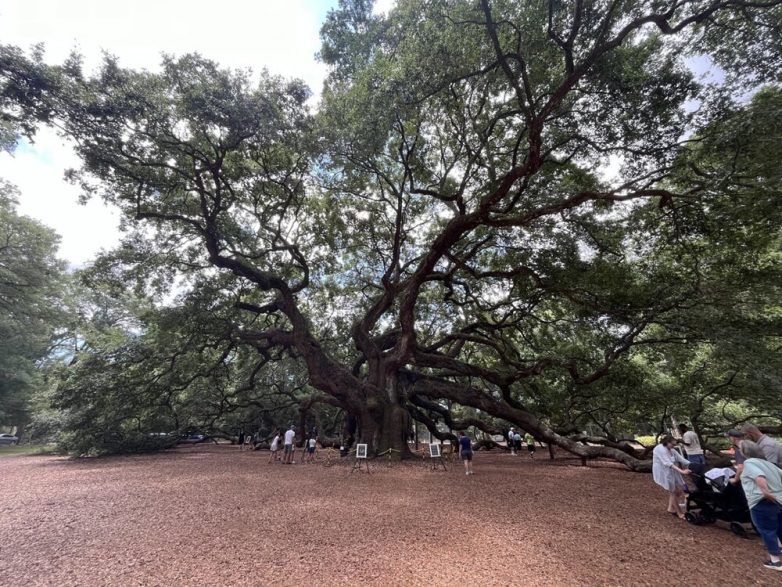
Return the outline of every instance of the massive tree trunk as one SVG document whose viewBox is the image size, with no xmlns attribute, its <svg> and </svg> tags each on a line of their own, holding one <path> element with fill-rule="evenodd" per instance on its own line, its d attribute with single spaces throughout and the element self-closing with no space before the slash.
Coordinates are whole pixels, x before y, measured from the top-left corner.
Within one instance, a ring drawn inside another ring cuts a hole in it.
<svg viewBox="0 0 782 587">
<path fill-rule="evenodd" d="M 360 422 L 360 429 L 359 442 L 368 444 L 370 453 L 376 455 L 386 455 L 390 452 L 390 459 L 406 459 L 412 456 L 407 440 L 411 425 L 410 414 L 402 405 L 376 397 L 368 400 L 365 408 L 359 416 Z"/>
<path fill-rule="evenodd" d="M 391 450 L 391 458 L 408 458 L 411 454 L 407 440 L 411 424 L 411 419 L 407 410 L 400 405 L 391 403 L 384 406 L 382 413 L 381 426 L 376 430 L 375 441 L 378 453 L 382 453 Z"/>
</svg>

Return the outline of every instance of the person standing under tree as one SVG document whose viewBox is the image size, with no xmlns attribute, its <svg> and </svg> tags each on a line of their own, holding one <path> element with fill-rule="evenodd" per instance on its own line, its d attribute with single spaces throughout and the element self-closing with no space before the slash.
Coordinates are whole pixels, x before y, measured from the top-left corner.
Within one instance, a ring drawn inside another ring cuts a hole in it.
<svg viewBox="0 0 782 587">
<path fill-rule="evenodd" d="M 527 448 L 529 458 L 534 459 L 534 454 L 536 450 L 534 438 L 532 434 L 526 431 L 524 438 Z"/>
<path fill-rule="evenodd" d="M 316 447 L 317 441 L 316 436 L 312 435 L 307 442 L 307 453 L 306 457 L 308 462 L 314 462 L 314 456 L 316 451 Z"/>
<path fill-rule="evenodd" d="M 515 431 L 514 436 L 514 449 L 516 453 L 516 454 L 520 454 L 521 449 L 522 445 L 522 437 L 519 431 Z"/>
<path fill-rule="evenodd" d="M 511 428 L 507 436 L 507 445 L 511 451 L 511 455 L 516 455 L 515 442 L 515 428 Z"/>
<path fill-rule="evenodd" d="M 278 453 L 280 441 L 280 432 L 281 431 L 277 430 L 272 441 L 270 450 L 270 454 L 269 463 L 280 459 L 279 458 Z"/>
<path fill-rule="evenodd" d="M 660 443 L 653 449 L 653 480 L 668 492 L 668 506 L 667 511 L 671 514 L 677 516 L 681 519 L 685 517 L 680 504 L 683 496 L 684 481 L 681 475 L 690 473 L 688 468 L 689 462 L 682 457 L 674 448 L 676 441 L 671 435 L 664 437 Z"/>
<path fill-rule="evenodd" d="M 741 481 L 741 476 L 746 458 L 741 451 L 740 444 L 744 439 L 744 434 L 739 430 L 733 429 L 728 431 L 727 435 L 730 443 L 734 450 L 734 466 L 737 473 L 728 482 L 734 485 L 738 485 Z"/>
<path fill-rule="evenodd" d="M 682 439 L 681 443 L 685 446 L 688 462 L 695 464 L 705 464 L 704 452 L 701 447 L 700 441 L 697 434 L 693 431 L 690 431 L 685 424 L 679 424 L 677 428 L 682 435 Z"/>
<path fill-rule="evenodd" d="M 240 450 L 244 450 L 245 436 L 244 430 L 240 430 L 238 437 L 238 442 Z"/>
<path fill-rule="evenodd" d="M 292 425 L 285 433 L 284 438 L 284 447 L 283 464 L 293 464 L 294 447 L 293 445 L 295 437 L 295 432 Z"/>
<path fill-rule="evenodd" d="M 467 437 L 463 431 L 459 431 L 459 454 L 464 463 L 466 475 L 473 475 L 472 462 L 473 454 L 471 441 L 469 437 Z"/>
<path fill-rule="evenodd" d="M 774 464 L 778 467 L 782 468 L 782 445 L 761 432 L 758 427 L 752 424 L 745 424 L 742 428 L 745 437 L 757 444 L 762 451 L 766 460 Z"/>
</svg>

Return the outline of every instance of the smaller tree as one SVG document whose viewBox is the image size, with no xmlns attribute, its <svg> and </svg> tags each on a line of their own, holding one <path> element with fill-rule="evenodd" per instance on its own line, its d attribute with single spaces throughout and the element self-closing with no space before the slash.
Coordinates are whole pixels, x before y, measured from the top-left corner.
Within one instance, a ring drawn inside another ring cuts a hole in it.
<svg viewBox="0 0 782 587">
<path fill-rule="evenodd" d="M 29 399 L 41 382 L 37 362 L 47 355 L 52 336 L 63 320 L 61 305 L 63 262 L 56 257 L 59 238 L 53 230 L 32 219 L 17 213 L 18 192 L 14 186 L 0 180 L 0 426 L 15 426 L 21 435 L 29 419 Z"/>
</svg>

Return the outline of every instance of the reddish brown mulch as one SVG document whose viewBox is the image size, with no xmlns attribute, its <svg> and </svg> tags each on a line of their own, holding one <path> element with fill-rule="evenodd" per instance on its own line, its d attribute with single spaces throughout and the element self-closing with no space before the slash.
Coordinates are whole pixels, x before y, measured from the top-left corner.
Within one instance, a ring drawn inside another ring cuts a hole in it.
<svg viewBox="0 0 782 587">
<path fill-rule="evenodd" d="M 782 574 L 762 568 L 764 553 L 760 539 L 740 540 L 723 527 L 694 527 L 665 513 L 665 498 L 648 475 L 631 473 L 606 463 L 585 468 L 570 460 L 549 461 L 539 452 L 537 461 L 498 453 L 475 453 L 475 476 L 465 476 L 460 464 L 447 472 L 429 470 L 421 466 L 372 464 L 371 473 L 350 473 L 344 462 L 334 466 L 267 464 L 268 452 L 240 452 L 237 447 L 200 445 L 155 455 L 73 461 L 56 457 L 0 456 L 1 501 L 0 584 L 5 585 L 368 585 L 781 585 Z"/>
</svg>

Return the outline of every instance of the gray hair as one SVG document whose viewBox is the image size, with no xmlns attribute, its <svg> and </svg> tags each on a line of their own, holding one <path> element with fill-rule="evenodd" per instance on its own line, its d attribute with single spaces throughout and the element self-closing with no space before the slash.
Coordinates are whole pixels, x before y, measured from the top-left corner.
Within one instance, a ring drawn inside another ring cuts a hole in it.
<svg viewBox="0 0 782 587">
<path fill-rule="evenodd" d="M 765 456 L 762 450 L 757 443 L 750 440 L 742 440 L 739 446 L 741 453 L 747 458 L 756 458 L 765 459 Z"/>
<path fill-rule="evenodd" d="M 752 424 L 746 424 L 742 427 L 742 431 L 745 435 L 748 434 L 760 434 L 760 431 L 757 426 L 756 426 Z"/>
</svg>

